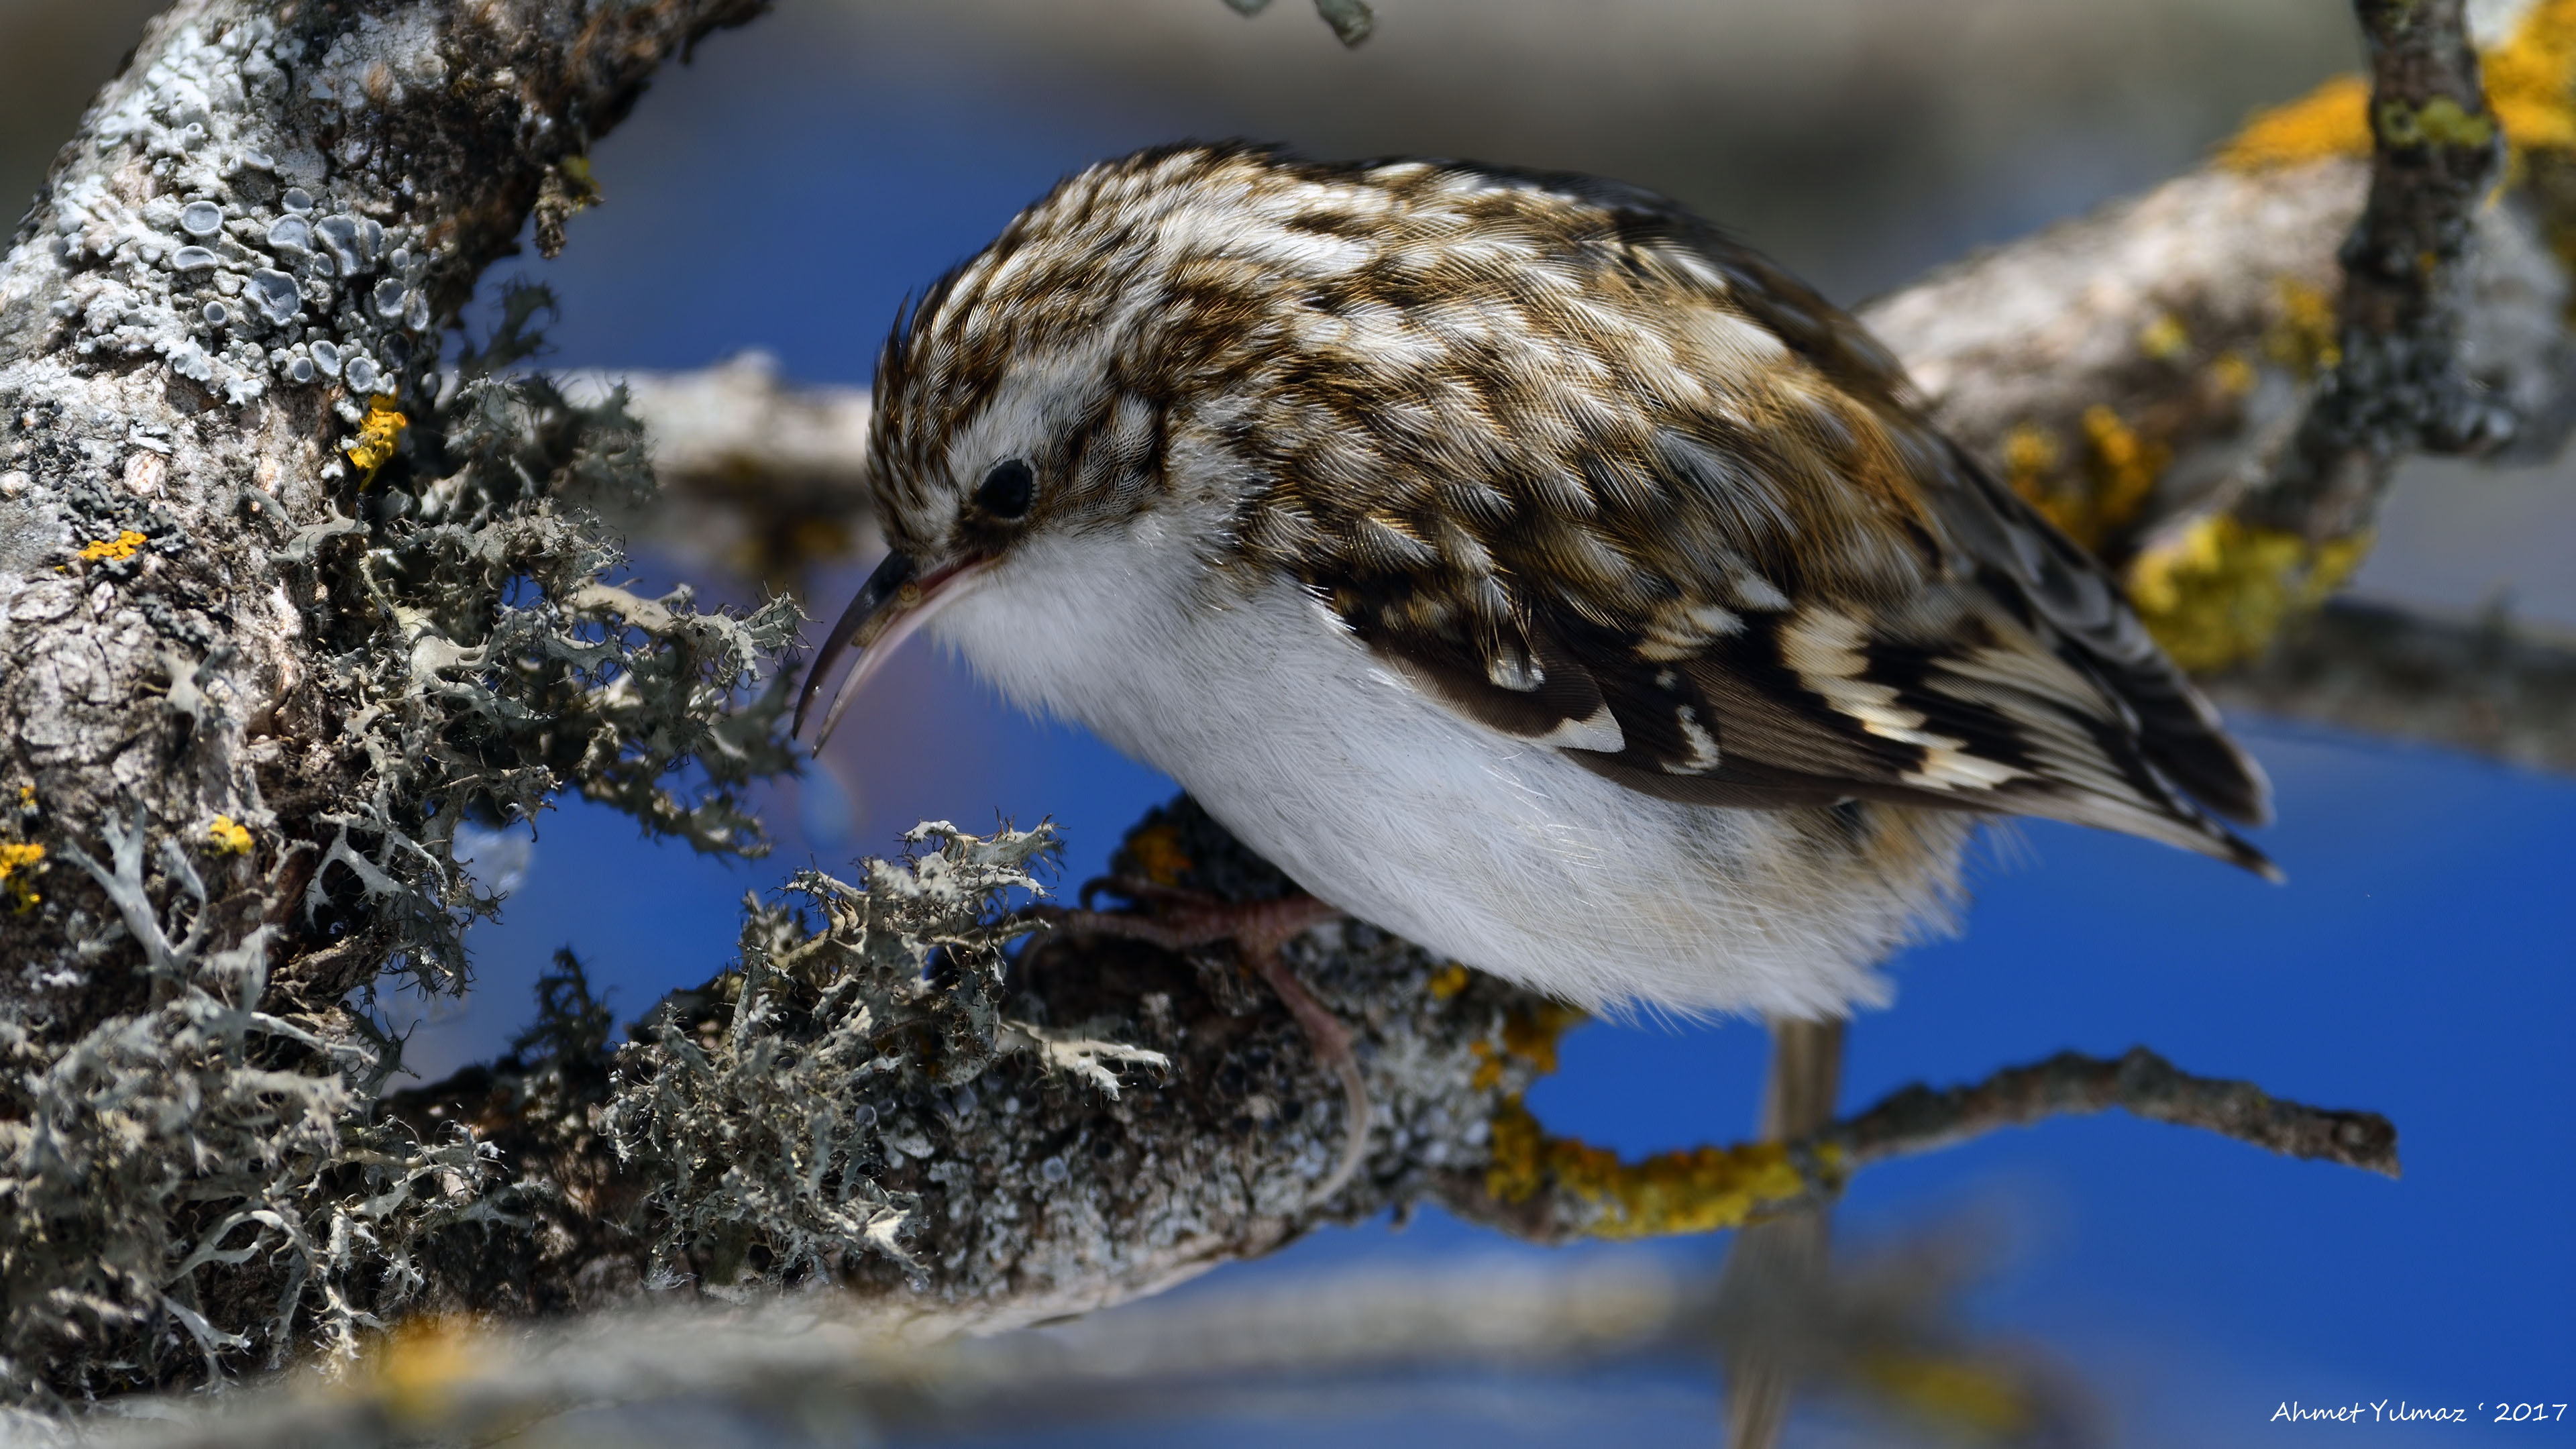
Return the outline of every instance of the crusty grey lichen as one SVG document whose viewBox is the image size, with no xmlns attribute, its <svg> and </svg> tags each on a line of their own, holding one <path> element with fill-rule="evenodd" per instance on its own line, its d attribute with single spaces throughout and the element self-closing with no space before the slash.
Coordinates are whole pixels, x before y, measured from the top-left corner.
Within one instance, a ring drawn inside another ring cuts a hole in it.
<svg viewBox="0 0 2576 1449">
<path fill-rule="evenodd" d="M 429 260 L 421 224 L 400 219 L 398 200 L 383 191 L 382 157 L 362 129 L 352 127 L 334 156 L 309 145 L 278 146 L 272 118 L 290 98 L 330 101 L 349 113 L 369 109 L 371 81 L 386 105 L 399 104 L 402 86 L 439 84 L 445 68 L 423 15 L 416 13 L 389 23 L 360 15 L 354 29 L 328 37 L 295 33 L 262 14 L 228 26 L 181 23 L 135 85 L 121 89 L 90 120 L 85 140 L 103 156 L 127 155 L 149 173 L 148 189 L 107 168 L 76 171 L 52 192 L 44 242 L 68 277 L 46 310 L 75 327 L 74 356 L 104 360 L 154 357 L 229 405 L 242 406 L 281 386 L 345 391 L 335 405 L 354 423 L 367 395 L 391 386 L 434 336 L 426 283 Z"/>
<path fill-rule="evenodd" d="M 759 6 L 751 1 L 269 4 L 180 0 L 93 109 L 0 263 L 0 772 L 0 844 L 11 867 L 0 926 L 0 1402 L 41 1403 L 198 1381 L 315 1347 L 341 1354 L 425 1286 L 441 1234 L 491 1222 L 488 1151 L 467 1132 L 380 1119 L 372 1106 L 400 1057 L 369 1011 L 387 973 L 451 991 L 466 980 L 461 927 L 491 907 L 451 852 L 461 821 L 525 818 L 574 788 L 700 848 L 756 855 L 764 846 L 739 789 L 788 762 L 767 662 L 794 631 L 785 603 L 734 619 L 625 589 L 601 509 L 651 489 L 639 431 L 616 396 L 577 406 L 541 380 L 512 375 L 540 298 L 515 297 L 498 336 L 438 373 L 440 332 L 555 167 L 616 119 L 660 57 Z"/>
</svg>

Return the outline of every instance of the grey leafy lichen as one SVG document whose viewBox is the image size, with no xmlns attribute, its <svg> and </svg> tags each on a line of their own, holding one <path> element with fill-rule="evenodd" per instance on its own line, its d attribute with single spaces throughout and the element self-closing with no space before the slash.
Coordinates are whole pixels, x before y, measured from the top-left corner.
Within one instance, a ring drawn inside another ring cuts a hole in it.
<svg viewBox="0 0 2576 1449">
<path fill-rule="evenodd" d="M 986 840 L 927 823 L 906 836 L 907 846 L 937 845 L 898 862 L 870 861 L 863 890 L 809 870 L 789 883 L 787 904 L 748 903 L 738 966 L 703 991 L 669 999 L 653 1015 L 644 1038 L 622 1052 L 609 1119 L 621 1156 L 652 1183 L 645 1200 L 659 1227 L 654 1268 L 667 1278 L 691 1244 L 708 1244 L 702 1280 L 720 1290 L 756 1277 L 774 1283 L 807 1280 L 842 1260 L 872 1253 L 917 1271 L 904 1240 L 920 1194 L 889 1191 L 883 1178 L 912 1158 L 931 1158 L 930 1116 L 962 1117 L 982 1105 L 975 1085 L 1008 1043 L 1039 1040 L 1032 1029 L 1003 1026 L 1004 943 L 1028 929 L 994 917 L 1002 893 L 1039 888 L 1027 867 L 1054 844 L 1053 830 L 1006 831 Z"/>
<path fill-rule="evenodd" d="M 304 887 L 308 918 L 343 910 L 352 890 L 374 899 L 380 952 L 435 989 L 461 981 L 460 919 L 491 908 L 454 858 L 455 831 L 469 818 L 529 819 L 567 786 L 634 815 L 651 833 L 678 836 L 701 850 L 759 856 L 767 844 L 738 790 L 790 766 L 778 728 L 784 680 L 762 666 L 791 643 L 800 616 L 783 598 L 744 618 L 697 613 L 686 590 L 649 600 L 606 581 L 622 560 L 597 510 L 636 507 L 654 488 L 640 433 L 619 392 L 577 406 L 541 376 L 504 373 L 537 345 L 529 326 L 549 301 L 537 290 L 508 292 L 497 333 L 448 376 L 438 404 L 375 481 L 348 500 L 369 525 L 337 512 L 278 538 L 278 557 L 331 664 L 318 684 L 340 722 L 337 747 L 367 760 L 373 795 L 355 810 L 321 817 L 338 832 Z M 417 818 L 394 819 L 383 800 L 419 801 Z M 673 771 L 687 761 L 699 769 L 684 795 Z M 376 845 L 371 857 L 349 847 L 351 829 Z M 262 518 L 273 509 L 246 489 Z"/>
<path fill-rule="evenodd" d="M 421 1306 L 501 1315 L 608 1307 L 654 1288 L 735 1298 L 762 1287 L 840 1285 L 887 1331 L 1016 1325 L 1112 1303 L 1292 1240 L 1312 1228 L 1428 1198 L 1489 1216 L 1487 1124 L 1547 1065 L 1527 1029 L 1553 1007 L 1355 922 L 1323 928 L 1286 948 L 1303 980 L 1350 1025 L 1372 1099 L 1364 1170 L 1335 1196 L 1319 1198 L 1350 1130 L 1339 1082 L 1279 1000 L 1222 945 L 1179 956 L 1133 941 L 1057 934 L 1012 909 L 1037 894 L 1051 828 L 977 836 L 937 823 L 912 832 L 901 859 L 863 862 L 853 881 L 804 872 L 775 900 L 748 900 L 738 958 L 727 972 L 655 1005 L 617 1049 L 576 962 L 566 959 L 545 985 L 540 1025 L 507 1060 L 387 1099 L 423 1139 L 464 1126 L 501 1153 L 487 1194 L 512 1224 L 432 1263 Z M 1291 888 L 1186 800 L 1148 815 L 1122 855 L 1190 888 L 1251 900 Z"/>
<path fill-rule="evenodd" d="M 490 905 L 452 856 L 461 821 L 527 816 L 575 788 L 705 850 L 760 851 L 741 785 L 786 763 L 768 662 L 794 629 L 784 603 L 735 619 L 627 589 L 603 509 L 651 489 L 639 433 L 616 396 L 576 405 L 542 381 L 513 375 L 536 299 L 519 298 L 496 339 L 439 373 L 439 337 L 555 170 L 619 117 L 662 57 L 760 8 L 754 0 L 273 3 L 184 0 L 159 19 L 61 156 L 0 266 L 0 795 L 8 877 L 0 938 L 0 1401 L 38 1403 L 185 1382 L 318 1347 L 340 1354 L 431 1282 L 442 1234 L 490 1227 L 489 1152 L 462 1129 L 415 1130 L 374 1108 L 400 1054 L 369 1013 L 388 972 L 448 990 L 466 979 L 460 928 Z"/>
<path fill-rule="evenodd" d="M 477 1191 L 489 1153 L 464 1132 L 425 1142 L 399 1122 L 372 1123 L 361 1109 L 385 1065 L 381 1052 L 269 999 L 265 928 L 223 951 L 208 948 L 218 913 L 210 886 L 183 849 L 162 838 L 163 864 L 189 914 L 185 926 L 164 920 L 146 885 L 144 832 L 107 822 L 105 863 L 73 845 L 67 852 L 103 889 L 141 950 L 152 1003 L 59 1045 L 18 1023 L 0 1019 L 0 1162 L 0 1276 L 10 1302 L 0 1368 L 13 1397 L 41 1389 L 87 1395 L 159 1383 L 170 1375 L 155 1359 L 194 1355 L 212 1375 L 228 1360 L 274 1363 L 308 1338 L 341 1358 L 354 1354 L 360 1329 L 382 1325 L 371 1306 L 400 1301 L 421 1279 L 410 1253 L 422 1235 L 485 1215 Z"/>
<path fill-rule="evenodd" d="M 323 656 L 302 704 L 336 725 L 317 746 L 361 787 L 296 802 L 311 836 L 263 851 L 250 830 L 190 843 L 142 818 L 98 822 L 108 864 L 67 831 L 59 853 L 86 871 L 112 910 L 105 929 L 66 891 L 29 914 L 70 927 L 84 961 L 140 955 L 149 1001 L 67 1040 L 47 1022 L 0 1022 L 12 1069 L 0 1131 L 0 1267 L 11 1293 L 0 1371 L 14 1392 L 99 1393 L 169 1381 L 176 1353 L 215 1373 L 228 1364 L 271 1363 L 306 1341 L 342 1356 L 424 1281 L 410 1254 L 417 1238 L 491 1214 L 477 1194 L 488 1152 L 462 1129 L 429 1137 L 369 1121 L 368 1103 L 399 1060 L 396 1045 L 369 1026 L 364 1001 L 325 997 L 317 984 L 370 990 L 379 971 L 404 970 L 427 989 L 460 989 L 466 975 L 461 926 L 492 907 L 454 857 L 455 830 L 470 816 L 526 818 L 572 787 L 704 849 L 757 854 L 764 844 L 737 788 L 786 765 L 776 684 L 758 690 L 763 664 L 792 638 L 796 611 L 782 600 L 745 619 L 694 612 L 685 594 L 645 600 L 604 580 L 620 558 L 584 502 L 650 489 L 638 435 L 618 396 L 576 407 L 543 380 L 498 371 L 524 352 L 534 297 L 521 296 L 495 342 L 471 353 L 393 465 L 303 528 L 272 525 L 275 559 Z M 169 669 L 168 700 L 190 696 L 190 728 L 221 726 L 185 660 Z M 302 990 L 271 992 L 271 966 L 300 935 Z M 274 807 L 246 817 L 268 836 L 294 818 Z M 245 485 L 257 517 L 283 517 L 284 506 Z M 694 759 L 699 782 L 682 794 L 673 770 Z"/>
</svg>

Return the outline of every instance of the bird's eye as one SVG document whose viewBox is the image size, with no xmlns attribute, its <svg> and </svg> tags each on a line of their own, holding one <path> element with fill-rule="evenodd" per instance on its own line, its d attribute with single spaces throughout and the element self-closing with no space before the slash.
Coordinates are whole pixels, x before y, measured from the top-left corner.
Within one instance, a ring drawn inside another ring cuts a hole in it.
<svg viewBox="0 0 2576 1449">
<path fill-rule="evenodd" d="M 1033 470 L 1027 461 L 1014 458 L 996 464 L 985 476 L 975 492 L 975 504 L 992 517 L 1006 520 L 1019 518 L 1027 512 L 1032 501 L 1035 480 Z"/>
</svg>

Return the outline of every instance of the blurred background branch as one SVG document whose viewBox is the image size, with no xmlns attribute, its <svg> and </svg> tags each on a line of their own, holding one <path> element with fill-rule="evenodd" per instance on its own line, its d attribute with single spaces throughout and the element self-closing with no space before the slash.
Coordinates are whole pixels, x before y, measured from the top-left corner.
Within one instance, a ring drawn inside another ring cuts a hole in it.
<svg viewBox="0 0 2576 1449">
<path fill-rule="evenodd" d="M 1475 1373 L 1560 1379 L 1626 1363 L 1706 1372 L 1730 1347 L 1758 1338 L 1793 1361 L 1806 1391 L 1855 1407 L 1896 1429 L 1958 1443 L 2076 1449 L 2103 1441 L 2094 1407 L 2045 1354 L 1962 1331 L 1950 1301 L 1971 1281 L 1978 1251 L 1966 1238 L 1926 1238 L 1840 1274 L 1797 1302 L 1731 1292 L 1704 1275 L 1632 1264 L 1553 1267 L 1474 1261 L 1454 1269 L 1345 1272 L 1290 1285 L 1146 1305 L 1035 1333 L 909 1345 L 829 1295 L 740 1306 L 668 1305 L 531 1328 L 426 1320 L 393 1337 L 365 1369 L 339 1384 L 296 1383 L 249 1398 L 172 1409 L 175 1421 L 91 1440 L 136 1449 L 330 1449 L 431 1440 L 566 1446 L 682 1444 L 711 1431 L 703 1406 L 717 1404 L 738 1438 L 852 1442 L 897 1435 L 912 1442 L 1094 1424 L 1140 1425 L 1232 1404 L 1265 1404 L 1314 1425 L 1378 1393 L 1420 1400 L 1429 1375 Z M 655 1407 L 679 1400 L 699 1413 L 674 1425 Z M 1473 1382 L 1479 1396 L 1510 1402 L 1500 1383 Z"/>
</svg>

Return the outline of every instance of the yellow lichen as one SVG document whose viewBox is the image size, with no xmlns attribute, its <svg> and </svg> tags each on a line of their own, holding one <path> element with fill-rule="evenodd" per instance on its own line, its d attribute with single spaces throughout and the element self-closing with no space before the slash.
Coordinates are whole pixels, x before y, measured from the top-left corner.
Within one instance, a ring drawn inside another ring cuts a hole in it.
<svg viewBox="0 0 2576 1449">
<path fill-rule="evenodd" d="M 2002 446 L 2007 481 L 2020 496 L 2035 503 L 2043 498 L 2047 479 L 2060 459 L 2060 445 L 2053 431 L 2037 424 L 2025 422 L 2013 425 Z"/>
<path fill-rule="evenodd" d="M 2109 406 L 2096 403 L 2080 416 L 2085 445 L 2080 473 L 2069 478 L 2060 472 L 2061 448 L 2056 434 L 2038 424 L 2022 423 L 2010 428 L 2002 444 L 2006 484 L 2070 537 L 2092 549 L 2099 549 L 2114 533 L 2135 521 L 2152 495 L 2154 485 L 2171 460 L 2172 448 L 2160 440 L 2144 437 Z"/>
<path fill-rule="evenodd" d="M 31 878 L 44 868 L 46 849 L 41 844 L 0 842 L 0 895 L 5 895 L 14 911 L 25 914 L 42 901 Z"/>
<path fill-rule="evenodd" d="M 1194 868 L 1194 861 L 1180 848 L 1178 831 L 1168 824 L 1156 824 L 1142 827 L 1129 833 L 1123 841 L 1124 850 L 1147 881 L 1166 887 L 1179 887 L 1185 875 Z"/>
<path fill-rule="evenodd" d="M 207 828 L 209 847 L 219 854 L 241 855 L 249 853 L 253 847 L 253 838 L 248 830 L 228 817 L 219 814 Z"/>
<path fill-rule="evenodd" d="M 2139 330 L 2138 345 L 2141 353 L 2152 359 L 2172 363 L 2182 362 L 2191 350 L 2189 333 L 2182 321 L 2171 313 L 2159 311 Z"/>
<path fill-rule="evenodd" d="M 1470 1052 L 1479 1061 L 1470 1081 L 1475 1090 L 1491 1090 L 1501 1084 L 1509 1057 L 1520 1059 L 1542 1076 L 1558 1069 L 1558 1042 L 1564 1032 L 1588 1018 L 1580 1008 L 1554 1002 L 1545 1002 L 1512 1011 L 1504 1018 L 1501 1046 L 1482 1041 L 1470 1044 Z"/>
<path fill-rule="evenodd" d="M 425 1315 L 401 1325 L 385 1341 L 370 1384 L 387 1417 L 399 1424 L 427 1423 L 438 1418 L 447 1398 L 481 1365 L 469 1336 L 469 1325 L 459 1316 Z"/>
<path fill-rule="evenodd" d="M 1554 1001 L 1542 1001 L 1507 1014 L 1503 1030 L 1503 1047 L 1507 1052 L 1529 1063 L 1541 1074 L 1553 1073 L 1559 1065 L 1558 1047 L 1562 1034 L 1589 1018 L 1580 1008 Z"/>
<path fill-rule="evenodd" d="M 2079 535 L 2088 547 L 2097 547 L 2113 531 L 2133 521 L 2150 498 L 2157 480 L 2171 460 L 2171 449 L 2161 442 L 2145 439 L 2108 405 L 2096 403 L 2084 412 L 2082 422 L 2090 448 L 2094 487 L 2085 535 Z"/>
<path fill-rule="evenodd" d="M 2090 549 L 2098 549 L 2118 530 L 2134 522 L 2151 496 L 2156 481 L 2171 460 L 2171 448 L 2161 441 L 2145 438 L 2107 405 L 2095 404 L 2080 417 L 2086 445 L 2080 473 L 2073 477 L 2055 476 L 2060 451 L 2054 434 L 2033 424 L 2016 425 L 2004 440 L 2004 462 L 2007 483 L 2062 531 Z"/>
<path fill-rule="evenodd" d="M 378 471 L 394 456 L 401 436 L 408 426 L 408 420 L 391 395 L 379 394 L 372 396 L 357 436 L 343 450 L 360 472 L 362 485 L 372 483 Z"/>
<path fill-rule="evenodd" d="M 1708 1231 L 1741 1225 L 1758 1212 L 1803 1198 L 1820 1185 L 1803 1174 L 1780 1143 L 1669 1152 L 1624 1164 L 1614 1152 L 1546 1134 L 1517 1093 L 1505 1098 L 1490 1121 L 1488 1190 L 1499 1202 L 1524 1203 L 1551 1185 L 1607 1210 L 1585 1230 L 1594 1237 L 1624 1239 Z M 1556 1070 L 1562 1033 L 1587 1018 L 1579 1008 L 1543 1002 L 1507 1015 L 1500 1046 L 1478 1041 L 1471 1049 L 1479 1061 L 1472 1082 L 1481 1091 L 1500 1085 L 1508 1058 L 1518 1058 L 1543 1074 Z M 1819 1174 L 1829 1185 L 1840 1176 L 1840 1158 L 1830 1150 L 1819 1155 Z"/>
<path fill-rule="evenodd" d="M 573 198 L 577 208 L 586 208 L 604 202 L 604 191 L 598 183 L 587 155 L 574 155 L 561 158 L 555 164 L 566 180 L 566 188 Z"/>
<path fill-rule="evenodd" d="M 2576 150 L 2576 0 L 2542 0 L 2527 13 L 2508 42 L 2481 55 L 2481 70 L 2490 105 L 2514 150 Z"/>
<path fill-rule="evenodd" d="M 1451 962 L 1434 971 L 1428 981 L 1427 988 L 1433 999 L 1444 1001 L 1452 999 L 1464 991 L 1471 980 L 1469 970 L 1462 964 Z"/>
<path fill-rule="evenodd" d="M 2328 80 L 2300 99 L 2256 113 L 2234 136 L 2220 146 L 2216 159 L 2221 166 L 2243 173 L 2306 164 L 2331 157 L 2367 155 L 2372 145 L 2367 121 L 2369 85 L 2360 75 L 2342 75 Z"/>
<path fill-rule="evenodd" d="M 2576 0 L 2539 0 L 2518 23 L 2510 39 L 2481 53 L 2480 66 L 2493 124 L 2444 98 L 2420 108 L 2383 107 L 2376 122 L 2392 144 L 2484 144 L 2501 125 L 2512 157 L 2509 174 L 2518 176 L 2526 154 L 2535 151 L 2576 151 Z M 2250 172 L 2370 153 L 2372 142 L 2368 81 L 2360 75 L 2342 75 L 2329 80 L 2299 99 L 2258 113 L 2217 151 L 2217 161 L 2229 169 Z"/>
<path fill-rule="evenodd" d="M 2010 428 L 2002 445 L 2006 484 L 2060 528 L 2071 533 L 2081 525 L 2082 500 L 2060 486 L 2056 475 L 2062 454 L 2057 434 L 2043 426 L 2025 421 Z"/>
<path fill-rule="evenodd" d="M 1623 1163 L 1616 1153 L 1571 1139 L 1550 1137 L 1517 1096 L 1507 1099 L 1492 1120 L 1488 1192 L 1502 1203 L 1527 1202 L 1551 1185 L 1606 1210 L 1586 1231 L 1603 1239 L 1630 1239 L 1708 1231 L 1743 1225 L 1759 1212 L 1800 1201 L 1817 1188 L 1799 1169 L 1782 1143 L 1756 1143 L 1727 1148 L 1708 1147 L 1658 1154 L 1634 1163 Z M 1825 1168 L 1830 1176 L 1834 1166 L 1829 1153 Z"/>
<path fill-rule="evenodd" d="M 2004 1366 L 1967 1359 L 1935 1357 L 1884 1350 L 1863 1355 L 1856 1365 L 1862 1378 L 1888 1400 L 1934 1423 L 1975 1431 L 1981 1438 L 2000 1439 L 2017 1435 L 2030 1424 L 2034 1407 L 2016 1375 Z"/>
<path fill-rule="evenodd" d="M 120 561 L 131 557 L 149 541 L 146 535 L 130 529 L 122 531 L 115 539 L 95 541 L 86 545 L 78 551 L 78 558 L 85 562 Z"/>
<path fill-rule="evenodd" d="M 2242 397 L 2252 392 L 2258 377 L 2253 365 L 2241 351 L 2231 349 L 2211 361 L 2209 374 L 2211 381 L 2223 395 L 2233 398 Z"/>
<path fill-rule="evenodd" d="M 2339 325 L 2334 298 L 2325 290 L 2296 279 L 2284 278 L 2276 285 L 2277 314 L 2262 343 L 2267 357 L 2305 379 L 2333 369 L 2340 363 Z"/>
<path fill-rule="evenodd" d="M 2489 146 L 2495 139 L 2495 124 L 2489 117 L 2472 113 L 2448 97 L 2436 97 L 2419 106 L 2399 101 L 2383 102 L 2373 109 L 2375 134 L 2392 148 L 2412 148 L 2430 145 L 2475 148 Z"/>
<path fill-rule="evenodd" d="M 2252 526 L 2224 513 L 2202 518 L 2176 536 L 2145 549 L 2131 566 L 2127 592 L 2149 630 L 2175 662 L 2192 673 L 2222 669 L 2261 654 L 2289 618 L 2317 606 L 2347 579 L 2370 549 L 2369 534 L 2319 543 L 2299 534 Z"/>
</svg>

